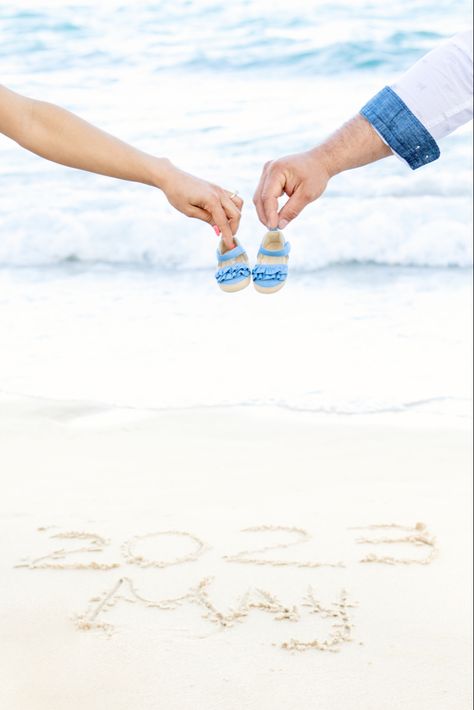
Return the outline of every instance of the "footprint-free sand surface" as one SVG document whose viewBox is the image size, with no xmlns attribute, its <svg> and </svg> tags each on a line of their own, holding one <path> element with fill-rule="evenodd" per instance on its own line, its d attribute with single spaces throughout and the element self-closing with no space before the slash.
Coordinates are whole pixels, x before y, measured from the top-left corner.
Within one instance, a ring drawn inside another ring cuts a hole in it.
<svg viewBox="0 0 474 710">
<path fill-rule="evenodd" d="M 0 706 L 11 710 L 337 710 L 466 710 L 470 707 L 470 559 L 471 439 L 465 427 L 421 426 L 403 417 L 346 418 L 287 412 L 270 408 L 195 409 L 169 412 L 109 409 L 98 405 L 5 397 L 0 398 L 0 567 Z"/>
</svg>

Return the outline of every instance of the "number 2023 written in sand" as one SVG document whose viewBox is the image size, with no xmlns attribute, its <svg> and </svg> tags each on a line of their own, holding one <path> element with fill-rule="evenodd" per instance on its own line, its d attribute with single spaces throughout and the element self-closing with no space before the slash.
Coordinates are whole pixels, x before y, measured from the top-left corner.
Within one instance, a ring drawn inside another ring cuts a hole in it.
<svg viewBox="0 0 474 710">
<path fill-rule="evenodd" d="M 252 609 L 271 614 L 276 621 L 300 622 L 304 611 L 330 622 L 329 634 L 323 639 L 300 640 L 293 638 L 280 644 L 282 649 L 302 651 L 310 649 L 338 652 L 345 643 L 352 641 L 353 624 L 350 618 L 350 611 L 355 605 L 350 603 L 346 591 L 342 590 L 338 598 L 329 605 L 324 605 L 318 600 L 314 589 L 310 586 L 300 605 L 285 605 L 272 593 L 258 588 L 248 590 L 228 612 L 219 611 L 210 598 L 209 589 L 212 580 L 206 577 L 180 597 L 158 600 L 150 600 L 143 596 L 129 577 L 121 577 L 111 588 L 91 599 L 85 612 L 74 617 L 77 628 L 83 630 L 99 630 L 111 635 L 115 629 L 113 625 L 103 620 L 103 615 L 122 601 L 137 603 L 146 607 L 171 611 L 188 604 L 200 607 L 206 620 L 224 630 L 247 620 Z M 211 547 L 192 533 L 179 530 L 166 530 L 133 537 L 121 545 L 121 562 L 72 561 L 75 555 L 102 553 L 110 544 L 110 540 L 95 533 L 79 531 L 57 532 L 49 536 L 51 540 L 71 541 L 76 545 L 68 550 L 62 547 L 35 559 L 24 560 L 16 567 L 29 569 L 86 570 L 108 571 L 125 565 L 159 569 L 198 561 Z M 364 531 L 372 537 L 356 537 L 356 544 L 380 545 L 397 543 L 425 548 L 426 552 L 422 557 L 397 558 L 392 556 L 381 556 L 371 553 L 360 559 L 360 563 L 373 563 L 397 565 L 426 565 L 433 561 L 437 553 L 436 541 L 423 523 L 417 523 L 414 527 L 391 523 L 354 528 L 350 530 Z M 276 551 L 304 544 L 311 540 L 311 534 L 304 528 L 270 525 L 245 528 L 244 533 L 265 534 L 274 533 L 290 535 L 286 542 L 244 550 L 232 555 L 224 555 L 222 559 L 229 563 L 278 567 L 314 569 L 324 567 L 342 568 L 346 566 L 343 562 L 300 561 L 284 559 L 275 556 Z M 166 560 L 149 558 L 140 553 L 140 545 L 147 539 L 172 537 L 188 541 L 191 549 L 186 554 Z M 381 538 L 372 536 L 381 532 Z M 39 528 L 42 533 L 48 528 Z"/>
<path fill-rule="evenodd" d="M 126 564 L 147 568 L 163 569 L 168 567 L 197 561 L 212 548 L 208 544 L 192 533 L 180 530 L 165 530 L 135 536 L 123 543 L 120 548 L 122 560 L 113 562 L 89 561 L 66 561 L 78 554 L 91 553 L 102 553 L 112 543 L 109 539 L 97 533 L 78 531 L 57 532 L 49 536 L 51 540 L 80 542 L 81 544 L 69 549 L 61 547 L 37 558 L 23 560 L 16 568 L 72 570 L 86 569 L 105 570 L 116 569 Z M 391 523 L 348 528 L 352 531 L 365 531 L 367 536 L 379 532 L 386 533 L 381 537 L 356 537 L 356 544 L 373 545 L 401 544 L 424 548 L 425 554 L 420 557 L 397 557 L 372 553 L 366 555 L 358 562 L 369 563 L 411 565 L 425 565 L 431 563 L 438 553 L 435 537 L 428 531 L 424 523 L 408 526 Z M 311 560 L 293 560 L 283 559 L 267 554 L 280 550 L 284 550 L 307 543 L 313 538 L 305 528 L 273 525 L 261 525 L 243 529 L 241 533 L 267 534 L 271 533 L 288 534 L 289 539 L 285 542 L 244 550 L 231 555 L 223 555 L 222 559 L 229 563 L 279 567 L 290 567 L 314 569 L 323 567 L 344 568 L 346 564 L 340 561 L 332 562 Z M 140 553 L 140 544 L 147 539 L 170 537 L 188 540 L 191 548 L 187 554 L 169 559 L 161 559 L 148 558 Z M 50 528 L 39 528 L 39 532 L 44 532 Z M 391 537 L 387 536 L 391 530 Z"/>
</svg>

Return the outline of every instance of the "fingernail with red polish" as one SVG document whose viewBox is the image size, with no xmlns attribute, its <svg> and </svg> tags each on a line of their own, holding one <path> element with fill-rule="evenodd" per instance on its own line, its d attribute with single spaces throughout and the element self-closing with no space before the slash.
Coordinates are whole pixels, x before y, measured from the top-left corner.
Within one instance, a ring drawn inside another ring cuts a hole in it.
<svg viewBox="0 0 474 710">
<path fill-rule="evenodd" d="M 220 236 L 221 233 L 219 227 L 217 225 L 213 225 L 213 228 L 217 236 Z"/>
</svg>

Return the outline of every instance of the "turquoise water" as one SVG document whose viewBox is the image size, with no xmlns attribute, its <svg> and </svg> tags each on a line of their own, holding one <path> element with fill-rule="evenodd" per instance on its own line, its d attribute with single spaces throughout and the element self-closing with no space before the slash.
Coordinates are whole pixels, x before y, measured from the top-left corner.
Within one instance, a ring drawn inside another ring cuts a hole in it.
<svg viewBox="0 0 474 710">
<path fill-rule="evenodd" d="M 466 126 L 442 142 L 440 161 L 413 173 L 395 158 L 335 178 L 323 199 L 309 207 L 287 231 L 293 247 L 289 285 L 275 299 L 260 298 L 250 290 L 231 298 L 218 292 L 213 281 L 215 235 L 209 227 L 176 214 L 158 191 L 73 171 L 41 161 L 0 136 L 0 391 L 45 397 L 84 399 L 140 408 L 232 404 L 270 404 L 317 412 L 349 414 L 414 411 L 438 417 L 466 418 L 470 399 L 472 220 L 471 215 L 472 127 Z M 242 194 L 246 201 L 239 235 L 252 260 L 263 232 L 250 202 L 264 161 L 313 146 L 426 51 L 470 22 L 470 4 L 463 0 L 382 2 L 365 0 L 318 2 L 263 0 L 225 4 L 203 0 L 172 2 L 49 2 L 0 5 L 0 82 L 25 94 L 62 104 L 118 136 Z"/>
<path fill-rule="evenodd" d="M 469 22 L 469 3 L 459 0 L 433 4 L 424 0 L 391 4 L 380 1 L 311 2 L 254 0 L 227 4 L 198 0 L 173 2 L 41 3 L 20 2 L 11 7 L 0 5 L 0 81 L 20 91 L 64 105 L 119 136 L 232 190 L 238 189 L 246 201 L 240 237 L 253 250 L 262 233 L 250 201 L 264 161 L 310 147 L 355 113 L 367 99 L 424 53 Z M 72 258 L 88 262 L 153 265 L 159 268 L 208 268 L 214 260 L 213 234 L 208 227 L 177 215 L 158 192 L 48 165 L 0 137 L 0 207 L 4 236 L 0 243 L 0 264 L 49 265 Z M 466 127 L 443 142 L 441 161 L 411 174 L 396 158 L 336 178 L 319 204 L 308 209 L 288 233 L 294 243 L 293 268 L 308 271 L 331 264 L 358 262 L 431 266 L 472 265 L 470 201 L 472 127 Z"/>
<path fill-rule="evenodd" d="M 179 0 L 172 3 L 163 2 L 45 3 L 16 3 L 14 8 L 1 10 L 2 27 L 0 56 L 9 67 L 23 71 L 26 64 L 35 71 L 54 71 L 82 67 L 89 71 L 92 65 L 116 77 L 133 67 L 156 73 L 188 71 L 282 71 L 286 74 L 336 74 L 378 69 L 397 71 L 426 51 L 436 42 L 456 31 L 469 17 L 470 5 L 463 0 L 436 2 L 402 0 L 394 4 L 361 0 L 328 2 L 248 0 L 226 3 L 203 0 Z"/>
</svg>

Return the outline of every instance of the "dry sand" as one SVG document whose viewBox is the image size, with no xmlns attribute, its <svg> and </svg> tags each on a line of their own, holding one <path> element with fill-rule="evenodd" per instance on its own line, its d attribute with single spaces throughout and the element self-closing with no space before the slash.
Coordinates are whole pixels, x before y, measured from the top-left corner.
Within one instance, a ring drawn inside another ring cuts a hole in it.
<svg viewBox="0 0 474 710">
<path fill-rule="evenodd" d="M 463 428 L 421 428 L 404 417 L 355 419 L 323 418 L 277 410 L 250 408 L 151 413 L 82 404 L 0 398 L 1 541 L 0 706 L 9 710 L 396 710 L 467 710 L 470 706 L 470 434 Z"/>
</svg>

